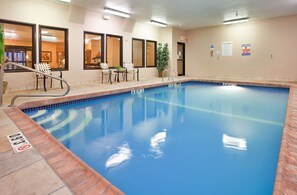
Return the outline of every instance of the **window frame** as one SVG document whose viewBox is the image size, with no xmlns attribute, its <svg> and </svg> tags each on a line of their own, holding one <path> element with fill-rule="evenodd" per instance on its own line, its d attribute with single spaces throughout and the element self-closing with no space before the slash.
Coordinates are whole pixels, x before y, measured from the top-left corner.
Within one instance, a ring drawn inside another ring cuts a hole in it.
<svg viewBox="0 0 297 195">
<path fill-rule="evenodd" d="M 106 63 L 109 63 L 107 62 L 108 54 L 108 37 L 119 38 L 120 38 L 120 66 L 123 67 L 123 36 L 110 34 L 106 34 Z M 111 67 L 114 67 L 109 64 L 108 65 Z"/>
<path fill-rule="evenodd" d="M 151 40 L 146 40 L 146 67 L 149 68 L 156 68 L 157 64 L 157 41 Z M 154 55 L 155 53 L 154 57 L 155 55 L 154 64 L 153 66 L 148 66 L 148 58 L 147 51 L 147 47 L 148 43 L 147 45 L 148 42 L 154 43 L 155 47 Z"/>
<path fill-rule="evenodd" d="M 32 67 L 34 70 L 34 65 L 36 62 L 36 24 L 23 22 L 17 21 L 12 20 L 0 19 L 0 23 L 4 23 L 16 25 L 28 26 L 32 28 L 32 49 Z M 23 69 L 5 69 L 4 72 L 7 73 L 27 72 L 31 72 L 29 70 Z M 25 49 L 25 46 L 14 46 L 19 48 L 21 47 L 24 47 Z M 4 43 L 4 51 L 5 53 L 5 48 L 6 46 Z M 8 47 L 11 47 L 11 45 L 8 45 Z"/>
<path fill-rule="evenodd" d="M 84 31 L 83 40 L 83 49 L 84 53 L 83 62 L 84 66 L 83 67 L 84 70 L 93 70 L 100 69 L 100 63 L 98 67 L 90 68 L 86 67 L 86 65 L 90 65 L 91 64 L 86 64 L 85 62 L 86 58 L 85 51 L 85 44 L 86 34 L 97 35 L 101 36 L 101 62 L 104 62 L 105 58 L 105 51 L 104 47 L 105 43 L 105 37 L 103 33 L 99 33 L 87 31 Z"/>
<path fill-rule="evenodd" d="M 134 56 L 133 42 L 134 40 L 137 41 L 141 41 L 142 43 L 142 66 L 137 66 L 134 64 L 134 67 L 139 68 L 144 68 L 145 66 L 145 40 L 143 39 L 136 38 L 132 38 L 132 63 L 134 63 L 133 58 Z"/>
<path fill-rule="evenodd" d="M 39 63 L 42 63 L 42 32 L 42 28 L 46 28 L 54 30 L 59 30 L 64 31 L 65 35 L 64 39 L 65 55 L 65 67 L 60 70 L 64 71 L 68 71 L 69 69 L 69 40 L 68 42 L 69 38 L 68 39 L 69 30 L 67 28 L 55 27 L 53 26 L 39 25 Z M 52 71 L 59 71 L 59 68 L 51 68 Z"/>
</svg>

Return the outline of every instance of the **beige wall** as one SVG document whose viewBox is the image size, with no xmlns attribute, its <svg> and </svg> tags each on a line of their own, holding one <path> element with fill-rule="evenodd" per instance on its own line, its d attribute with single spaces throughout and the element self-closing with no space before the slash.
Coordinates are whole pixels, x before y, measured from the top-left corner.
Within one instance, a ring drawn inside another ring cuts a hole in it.
<svg viewBox="0 0 297 195">
<path fill-rule="evenodd" d="M 177 53 L 178 55 L 177 47 L 177 43 L 180 42 L 185 43 L 186 41 L 186 37 L 187 39 L 186 34 L 187 32 L 184 30 L 182 30 L 174 28 L 173 31 L 173 38 L 172 36 L 173 41 L 172 56 L 172 67 L 176 72 L 177 70 Z"/>
<path fill-rule="evenodd" d="M 276 18 L 253 22 L 199 29 L 187 32 L 186 57 L 186 75 L 202 77 L 233 78 L 256 79 L 283 80 L 297 80 L 297 31 L 297 16 Z M 225 41 L 232 41 L 233 45 L 233 56 L 230 57 L 216 56 L 216 51 L 221 51 L 221 43 Z M 251 44 L 251 56 L 247 57 L 241 56 L 241 44 Z M 215 45 L 214 57 L 210 57 L 210 47 L 211 43 Z"/>
</svg>

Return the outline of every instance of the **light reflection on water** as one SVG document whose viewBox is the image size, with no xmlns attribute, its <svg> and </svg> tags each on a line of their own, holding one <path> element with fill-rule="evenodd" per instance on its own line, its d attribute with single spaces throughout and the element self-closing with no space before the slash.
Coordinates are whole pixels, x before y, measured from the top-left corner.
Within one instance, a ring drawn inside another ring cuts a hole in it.
<svg viewBox="0 0 297 195">
<path fill-rule="evenodd" d="M 164 153 L 163 152 L 160 147 L 160 143 L 164 143 L 166 140 L 166 133 L 167 135 L 166 129 L 163 129 L 163 132 L 160 132 L 154 135 L 151 139 L 150 146 L 151 146 L 151 150 L 154 154 L 155 159 L 156 158 L 159 158 L 163 156 Z"/>
<path fill-rule="evenodd" d="M 225 134 L 223 134 L 222 143 L 223 141 L 224 147 L 229 148 L 231 148 L 241 150 L 247 150 L 247 143 L 245 139 L 243 138 L 232 137 Z"/>
<path fill-rule="evenodd" d="M 132 156 L 132 151 L 127 143 L 124 143 L 122 146 L 118 147 L 118 152 L 110 156 L 107 160 L 105 166 L 107 168 L 114 167 L 124 162 L 125 161 L 129 160 Z"/>
</svg>

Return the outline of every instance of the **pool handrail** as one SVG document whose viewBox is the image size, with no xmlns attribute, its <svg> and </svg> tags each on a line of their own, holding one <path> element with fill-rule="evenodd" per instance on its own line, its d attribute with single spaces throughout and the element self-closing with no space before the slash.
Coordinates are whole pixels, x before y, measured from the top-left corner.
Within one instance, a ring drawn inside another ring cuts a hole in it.
<svg viewBox="0 0 297 195">
<path fill-rule="evenodd" d="M 171 68 L 169 68 L 167 69 L 168 73 L 168 81 L 172 80 L 172 85 L 175 86 L 179 86 L 181 83 L 181 81 L 179 77 L 178 78 L 178 74 L 176 70 Z M 174 78 L 175 75 L 178 81 L 177 82 Z M 162 76 L 162 81 L 164 81 L 163 77 Z M 174 75 L 171 74 L 173 73 Z"/>
<path fill-rule="evenodd" d="M 12 98 L 11 103 L 9 106 L 14 106 L 14 103 L 17 98 L 22 97 L 61 97 L 65 96 L 69 93 L 70 89 L 70 87 L 67 81 L 61 78 L 50 75 L 36 70 L 19 64 L 12 62 L 8 62 L 4 64 L 0 67 L 0 106 L 2 106 L 3 102 L 3 86 L 2 86 L 4 74 L 4 67 L 10 64 L 18 67 L 24 69 L 43 75 L 50 78 L 58 80 L 65 83 L 67 86 L 66 92 L 62 94 L 31 94 L 33 95 L 22 94 L 16 95 Z"/>
</svg>

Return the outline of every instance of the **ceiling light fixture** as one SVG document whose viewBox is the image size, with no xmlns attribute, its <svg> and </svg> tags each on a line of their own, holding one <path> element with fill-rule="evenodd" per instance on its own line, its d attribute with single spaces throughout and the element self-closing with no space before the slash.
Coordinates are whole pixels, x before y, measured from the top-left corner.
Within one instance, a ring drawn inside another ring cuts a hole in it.
<svg viewBox="0 0 297 195">
<path fill-rule="evenodd" d="M 57 41 L 57 37 L 54 36 L 42 35 L 42 41 L 51 42 L 56 42 Z"/>
<path fill-rule="evenodd" d="M 167 24 L 153 20 L 150 21 L 150 22 L 155 25 L 163 27 L 167 27 Z"/>
<path fill-rule="evenodd" d="M 72 1 L 70 0 L 59 0 L 63 2 L 69 3 Z"/>
<path fill-rule="evenodd" d="M 248 22 L 249 21 L 249 17 L 244 17 L 242 18 L 237 18 L 229 20 L 227 20 L 223 21 L 223 24 L 227 25 L 228 24 L 232 24 L 239 23 Z"/>
<path fill-rule="evenodd" d="M 105 7 L 104 10 L 104 12 L 115 15 L 127 18 L 131 17 L 130 16 L 130 14 L 120 11 L 114 9 L 108 8 Z"/>
</svg>

